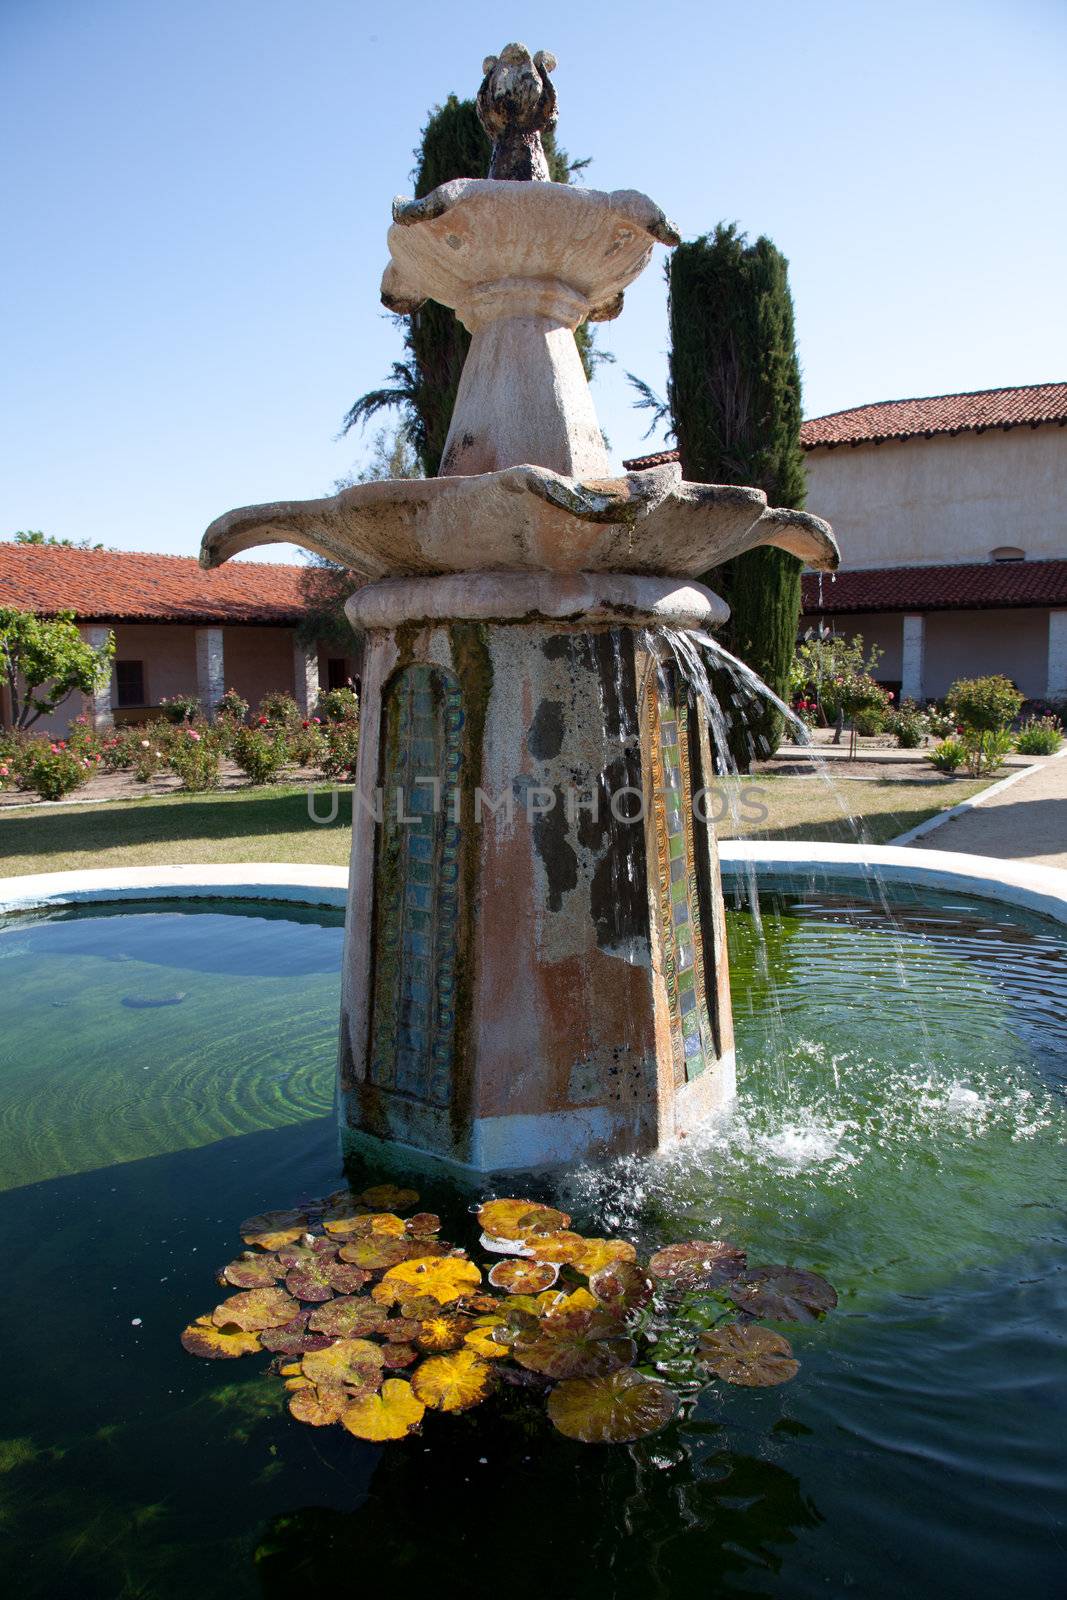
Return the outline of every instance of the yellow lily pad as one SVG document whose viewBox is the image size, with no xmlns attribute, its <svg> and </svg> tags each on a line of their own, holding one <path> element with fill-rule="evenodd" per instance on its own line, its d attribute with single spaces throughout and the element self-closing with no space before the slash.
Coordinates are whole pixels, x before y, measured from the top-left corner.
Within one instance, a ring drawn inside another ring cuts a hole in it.
<svg viewBox="0 0 1067 1600">
<path fill-rule="evenodd" d="M 217 1327 L 234 1326 L 245 1331 L 258 1331 L 265 1328 L 282 1326 L 300 1313 L 300 1304 L 283 1289 L 266 1288 L 245 1291 L 231 1297 L 215 1308 L 211 1318 Z"/>
<path fill-rule="evenodd" d="M 570 1259 L 570 1264 L 587 1277 L 591 1277 L 614 1261 L 636 1261 L 636 1248 L 626 1240 L 593 1238 L 583 1240 L 582 1248 Z M 532 1239 L 531 1244 L 537 1246 L 538 1241 Z"/>
<path fill-rule="evenodd" d="M 430 1295 L 441 1304 L 452 1303 L 481 1283 L 481 1273 L 477 1266 L 465 1258 L 452 1256 L 436 1257 L 426 1255 L 414 1258 L 391 1267 L 375 1290 L 375 1298 L 379 1298 L 379 1291 L 391 1293 L 400 1300 L 407 1292 Z"/>
<path fill-rule="evenodd" d="M 771 1387 L 788 1381 L 796 1375 L 799 1365 L 787 1340 L 771 1330 L 752 1324 L 735 1323 L 706 1331 L 698 1340 L 696 1357 L 718 1376 L 735 1385 L 750 1387 Z"/>
<path fill-rule="evenodd" d="M 582 1235 L 566 1230 L 560 1231 L 530 1239 L 529 1248 L 535 1259 L 560 1264 L 572 1264 L 580 1257 L 588 1241 Z"/>
<path fill-rule="evenodd" d="M 537 1297 L 542 1317 L 555 1318 L 570 1312 L 604 1310 L 603 1304 L 585 1288 L 580 1286 L 568 1294 L 562 1291 L 546 1291 Z"/>
<path fill-rule="evenodd" d="M 413 1250 L 424 1253 L 423 1242 L 416 1242 L 405 1238 L 376 1237 L 354 1238 L 342 1246 L 339 1253 L 342 1261 L 372 1272 L 385 1270 L 411 1258 Z"/>
<path fill-rule="evenodd" d="M 242 1238 L 246 1243 L 256 1245 L 267 1251 L 273 1251 L 300 1238 L 307 1228 L 308 1220 L 306 1213 L 301 1210 L 290 1209 L 262 1213 L 244 1220 L 239 1230 Z"/>
<path fill-rule="evenodd" d="M 400 1187 L 387 1183 L 369 1187 L 363 1191 L 361 1198 L 364 1204 L 375 1210 L 404 1211 L 417 1204 L 420 1198 L 418 1192 L 409 1188 Z"/>
<path fill-rule="evenodd" d="M 472 1328 L 472 1321 L 467 1317 L 441 1311 L 421 1322 L 415 1341 L 422 1350 L 439 1353 L 459 1348 Z"/>
<path fill-rule="evenodd" d="M 453 1353 L 427 1358 L 414 1373 L 412 1384 L 415 1395 L 425 1406 L 449 1412 L 466 1410 L 482 1402 L 488 1396 L 492 1370 L 489 1364 L 471 1350 L 462 1349 Z"/>
<path fill-rule="evenodd" d="M 425 1412 L 425 1405 L 414 1393 L 411 1383 L 400 1379 L 387 1379 L 382 1385 L 381 1393 L 362 1396 L 347 1406 L 340 1419 L 346 1430 L 361 1439 L 374 1442 L 383 1442 L 403 1438 L 420 1424 Z"/>
<path fill-rule="evenodd" d="M 487 1326 L 475 1328 L 465 1336 L 464 1345 L 477 1355 L 487 1360 L 506 1358 L 509 1353 L 508 1346 L 494 1337 L 495 1329 L 506 1325 L 502 1322 L 497 1322 Z"/>
<path fill-rule="evenodd" d="M 487 1201 L 478 1207 L 476 1213 L 482 1230 L 493 1238 L 523 1241 L 528 1234 L 556 1233 L 568 1227 L 571 1219 L 567 1214 L 545 1206 L 538 1206 L 527 1199 L 506 1198 Z"/>
<path fill-rule="evenodd" d="M 346 1409 L 352 1403 L 352 1396 L 345 1388 L 335 1385 L 316 1385 L 309 1383 L 291 1394 L 288 1404 L 290 1413 L 299 1421 L 316 1427 L 331 1425 L 340 1421 Z"/>
<path fill-rule="evenodd" d="M 361 1389 L 368 1387 L 377 1388 L 383 1363 L 381 1347 L 367 1340 L 356 1338 L 343 1338 L 322 1350 L 305 1354 L 301 1363 L 303 1374 L 316 1384 L 337 1385 L 345 1384 Z"/>
<path fill-rule="evenodd" d="M 555 1283 L 559 1271 L 558 1264 L 520 1258 L 510 1258 L 496 1263 L 488 1275 L 488 1281 L 494 1287 L 516 1294 L 535 1295 L 548 1289 Z"/>
<path fill-rule="evenodd" d="M 547 1407 L 549 1418 L 558 1431 L 575 1440 L 588 1443 L 626 1443 L 653 1434 L 668 1424 L 675 1414 L 677 1403 L 674 1393 L 665 1385 L 628 1369 L 623 1369 L 605 1376 L 572 1379 L 559 1383 L 549 1395 Z"/>
<path fill-rule="evenodd" d="M 210 1316 L 202 1316 L 184 1330 L 180 1337 L 183 1348 L 189 1353 L 207 1359 L 231 1359 L 260 1352 L 262 1348 L 257 1332 L 244 1331 L 234 1327 L 224 1329 L 217 1326 Z"/>
</svg>

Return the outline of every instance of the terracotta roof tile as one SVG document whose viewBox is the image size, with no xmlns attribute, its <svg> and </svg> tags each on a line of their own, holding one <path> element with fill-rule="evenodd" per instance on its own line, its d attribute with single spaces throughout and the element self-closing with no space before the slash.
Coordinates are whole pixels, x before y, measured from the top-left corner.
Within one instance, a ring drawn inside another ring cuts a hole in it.
<svg viewBox="0 0 1067 1600">
<path fill-rule="evenodd" d="M 0 543 L 0 604 L 47 613 L 72 609 L 81 620 L 118 620 L 221 624 L 234 623 L 291 625 L 300 620 L 307 609 L 301 582 L 308 569 L 298 566 L 237 561 L 207 572 L 193 558 L 130 552 L 97 551 Z"/>
<path fill-rule="evenodd" d="M 818 574 L 805 574 L 802 579 L 803 610 L 806 615 L 861 612 L 910 611 L 1067 606 L 1067 560 L 1017 561 L 840 571 L 832 582 L 824 578 L 820 589 Z"/>
<path fill-rule="evenodd" d="M 673 463 L 680 460 L 680 452 L 676 449 L 670 449 L 624 460 L 622 464 L 626 472 L 646 470 L 661 465 Z"/>
<path fill-rule="evenodd" d="M 1067 423 L 1067 383 L 1055 383 L 922 398 L 877 402 L 805 421 L 801 428 L 801 445 L 806 449 L 881 442 L 985 430 Z"/>
</svg>

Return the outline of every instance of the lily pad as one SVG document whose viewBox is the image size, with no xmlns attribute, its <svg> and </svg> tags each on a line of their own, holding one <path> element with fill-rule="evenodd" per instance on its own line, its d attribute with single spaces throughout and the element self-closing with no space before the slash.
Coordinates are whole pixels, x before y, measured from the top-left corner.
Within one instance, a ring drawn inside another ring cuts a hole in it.
<svg viewBox="0 0 1067 1600">
<path fill-rule="evenodd" d="M 267 1251 L 273 1251 L 300 1238 L 307 1226 L 308 1218 L 302 1210 L 280 1210 L 258 1214 L 245 1220 L 239 1230 L 242 1238 L 246 1243 L 256 1245 Z"/>
<path fill-rule="evenodd" d="M 369 1214 L 368 1208 L 348 1200 L 323 1212 L 321 1216 L 321 1224 L 327 1234 L 334 1238 L 362 1232 L 364 1223 Z"/>
<path fill-rule="evenodd" d="M 508 1357 L 509 1351 L 507 1345 L 495 1337 L 497 1329 L 506 1327 L 503 1322 L 495 1322 L 487 1326 L 477 1327 L 467 1334 L 464 1341 L 466 1347 L 485 1360 L 494 1360 Z"/>
<path fill-rule="evenodd" d="M 338 1297 L 316 1307 L 310 1314 L 309 1325 L 310 1331 L 348 1338 L 361 1338 L 372 1333 L 378 1333 L 387 1316 L 385 1309 L 365 1296 Z"/>
<path fill-rule="evenodd" d="M 403 1369 L 411 1366 L 421 1359 L 423 1353 L 410 1343 L 387 1342 L 381 1346 L 384 1364 L 389 1369 Z"/>
<path fill-rule="evenodd" d="M 298 1302 L 282 1289 L 264 1288 L 249 1290 L 232 1296 L 215 1308 L 211 1318 L 217 1327 L 235 1326 L 245 1331 L 256 1331 L 271 1327 L 278 1327 L 290 1321 L 300 1310 Z"/>
<path fill-rule="evenodd" d="M 552 1319 L 573 1311 L 604 1311 L 608 1308 L 585 1288 L 581 1286 L 569 1293 L 561 1290 L 547 1291 L 537 1297 L 542 1317 Z"/>
<path fill-rule="evenodd" d="M 558 1278 L 558 1264 L 518 1258 L 510 1258 L 496 1264 L 489 1272 L 488 1279 L 491 1285 L 513 1294 L 535 1295 L 551 1287 Z"/>
<path fill-rule="evenodd" d="M 335 1424 L 340 1421 L 346 1409 L 353 1401 L 353 1395 L 342 1386 L 308 1383 L 291 1394 L 288 1405 L 290 1413 L 299 1421 L 316 1427 Z"/>
<path fill-rule="evenodd" d="M 583 1249 L 588 1242 L 582 1235 L 566 1230 L 561 1230 L 554 1233 L 535 1237 L 526 1248 L 526 1253 L 533 1255 L 538 1260 L 560 1264 L 571 1264 L 581 1256 Z"/>
<path fill-rule="evenodd" d="M 812 1322 L 837 1306 L 838 1300 L 836 1292 L 826 1279 L 818 1274 L 778 1265 L 748 1269 L 731 1284 L 727 1292 L 738 1307 L 751 1315 L 774 1321 Z"/>
<path fill-rule="evenodd" d="M 438 1353 L 446 1352 L 460 1347 L 473 1326 L 472 1320 L 467 1317 L 441 1311 L 421 1322 L 415 1341 L 422 1350 Z"/>
<path fill-rule="evenodd" d="M 409 1292 L 432 1295 L 441 1305 L 451 1303 L 477 1286 L 481 1280 L 481 1272 L 475 1264 L 461 1257 L 447 1256 L 443 1257 L 421 1256 L 398 1264 L 389 1270 L 380 1284 L 376 1286 L 375 1295 L 380 1291 L 393 1293 L 398 1300 Z"/>
<path fill-rule="evenodd" d="M 453 1353 L 427 1358 L 413 1374 L 412 1385 L 415 1395 L 425 1406 L 448 1412 L 462 1411 L 479 1404 L 487 1397 L 491 1383 L 492 1369 L 488 1363 L 467 1348 Z"/>
<path fill-rule="evenodd" d="M 615 1239 L 590 1238 L 583 1241 L 583 1247 L 569 1263 L 589 1278 L 611 1263 L 617 1261 L 635 1261 L 636 1249 L 629 1241 Z M 531 1240 L 536 1252 L 539 1250 L 539 1241 Z"/>
<path fill-rule="evenodd" d="M 202 1316 L 184 1330 L 180 1337 L 183 1348 L 189 1353 L 207 1359 L 232 1359 L 259 1352 L 262 1348 L 258 1333 L 239 1329 L 235 1327 L 219 1328 L 209 1316 Z"/>
<path fill-rule="evenodd" d="M 309 1331 L 308 1323 L 311 1312 L 304 1308 L 289 1322 L 280 1326 L 262 1330 L 259 1336 L 263 1348 L 277 1355 L 300 1356 L 307 1352 L 323 1349 L 333 1342 L 333 1336 Z"/>
<path fill-rule="evenodd" d="M 363 1396 L 351 1403 L 344 1411 L 341 1418 L 342 1425 L 356 1437 L 373 1442 L 383 1442 L 403 1438 L 420 1424 L 425 1412 L 425 1405 L 414 1393 L 411 1383 L 400 1379 L 387 1379 L 382 1385 L 381 1393 Z"/>
<path fill-rule="evenodd" d="M 569 1216 L 551 1207 L 537 1206 L 527 1199 L 506 1198 L 487 1201 L 478 1207 L 476 1214 L 483 1232 L 495 1238 L 523 1241 L 528 1234 L 554 1233 L 567 1228 L 571 1220 Z"/>
<path fill-rule="evenodd" d="M 238 1288 L 247 1289 L 273 1286 L 285 1273 L 286 1269 L 276 1254 L 248 1252 L 223 1268 L 220 1277 L 226 1283 Z"/>
<path fill-rule="evenodd" d="M 649 1273 L 634 1260 L 616 1259 L 589 1276 L 589 1288 L 595 1298 L 613 1311 L 622 1314 L 645 1307 L 653 1297 L 654 1287 Z"/>
<path fill-rule="evenodd" d="M 618 1320 L 604 1311 L 566 1312 L 544 1320 L 535 1339 L 517 1341 L 512 1348 L 513 1357 L 523 1367 L 555 1379 L 601 1376 L 632 1364 L 637 1354 L 636 1342 L 621 1334 Z"/>
<path fill-rule="evenodd" d="M 341 1247 L 339 1254 L 343 1261 L 371 1272 L 385 1270 L 411 1258 L 413 1250 L 424 1253 L 424 1242 L 386 1237 L 353 1238 Z"/>
<path fill-rule="evenodd" d="M 656 1252 L 649 1261 L 649 1270 L 654 1277 L 671 1283 L 683 1289 L 709 1289 L 718 1287 L 735 1279 L 745 1268 L 747 1259 L 744 1251 L 726 1241 L 714 1240 L 694 1240 L 668 1246 Z"/>
<path fill-rule="evenodd" d="M 300 1266 L 292 1268 L 285 1277 L 285 1288 L 291 1295 L 304 1302 L 326 1302 L 332 1297 L 333 1293 L 327 1258 L 322 1257 L 307 1266 Z"/>
<path fill-rule="evenodd" d="M 363 1191 L 361 1198 L 364 1204 L 375 1210 L 387 1211 L 399 1211 L 408 1210 L 418 1203 L 420 1197 L 417 1191 L 409 1188 L 400 1187 L 387 1183 L 369 1187 Z"/>
<path fill-rule="evenodd" d="M 316 1384 L 346 1385 L 361 1390 L 378 1387 L 383 1363 L 381 1348 L 368 1340 L 356 1338 L 342 1338 L 320 1351 L 305 1354 L 301 1362 L 303 1374 Z"/>
<path fill-rule="evenodd" d="M 787 1340 L 771 1330 L 749 1323 L 735 1323 L 706 1331 L 699 1339 L 696 1353 L 699 1360 L 718 1376 L 735 1385 L 751 1387 L 770 1387 L 789 1381 L 800 1369 Z"/>
<path fill-rule="evenodd" d="M 558 1431 L 573 1439 L 587 1443 L 627 1443 L 658 1432 L 670 1422 L 677 1408 L 677 1398 L 667 1386 L 628 1369 L 623 1369 L 605 1376 L 572 1379 L 560 1383 L 549 1395 L 547 1407 L 549 1418 Z"/>
<path fill-rule="evenodd" d="M 433 1213 L 421 1212 L 407 1219 L 405 1226 L 409 1235 L 416 1237 L 423 1237 L 440 1232 L 441 1222 L 440 1217 Z"/>
</svg>

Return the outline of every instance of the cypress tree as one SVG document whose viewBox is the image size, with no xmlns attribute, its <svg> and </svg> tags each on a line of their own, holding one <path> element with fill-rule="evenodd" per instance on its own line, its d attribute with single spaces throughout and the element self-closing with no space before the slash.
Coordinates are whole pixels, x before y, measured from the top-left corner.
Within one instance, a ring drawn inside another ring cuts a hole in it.
<svg viewBox="0 0 1067 1600">
<path fill-rule="evenodd" d="M 676 248 L 668 268 L 671 343 L 668 400 L 685 477 L 695 481 L 749 485 L 763 489 L 770 505 L 800 510 L 805 496 L 805 473 L 800 445 L 801 383 L 786 259 L 765 236 L 750 244 L 734 225 L 718 225 L 713 233 Z M 746 553 L 707 576 L 732 607 L 723 642 L 786 699 L 800 610 L 800 561 L 783 551 L 765 547 Z M 769 708 L 746 712 L 744 727 L 735 713 L 730 743 L 740 771 L 747 770 L 754 753 L 776 749 L 782 734 L 781 715 Z"/>
<path fill-rule="evenodd" d="M 345 415 L 342 433 L 387 407 L 400 407 L 404 414 L 404 434 L 416 452 L 425 475 L 437 474 L 471 337 L 452 311 L 429 299 L 412 316 L 397 318 L 404 328 L 405 360 L 394 363 L 389 383 L 360 397 Z M 462 177 L 488 177 L 492 146 L 479 121 L 474 100 L 460 100 L 452 93 L 443 105 L 434 108 L 421 134 L 413 177 L 416 198 L 422 198 L 443 183 Z M 541 135 L 553 182 L 567 183 L 587 162 L 570 160 L 550 131 Z M 576 338 L 588 378 L 597 360 L 588 323 L 577 329 Z"/>
</svg>

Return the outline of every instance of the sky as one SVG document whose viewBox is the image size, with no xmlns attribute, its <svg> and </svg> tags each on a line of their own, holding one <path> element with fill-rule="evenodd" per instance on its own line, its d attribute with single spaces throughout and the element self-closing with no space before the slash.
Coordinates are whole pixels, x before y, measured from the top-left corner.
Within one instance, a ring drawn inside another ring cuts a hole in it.
<svg viewBox="0 0 1067 1600">
<path fill-rule="evenodd" d="M 477 90 L 483 57 L 515 38 L 558 56 L 559 143 L 592 163 L 583 176 L 589 187 L 647 191 L 690 239 L 726 220 L 773 239 L 789 259 L 807 416 L 883 399 L 1067 379 L 1066 7 L 1061 1 L 853 0 L 616 1 L 610 8 L 554 1 L 375 4 L 355 0 L 0 0 L 0 476 L 0 538 L 27 527 L 122 548 L 195 555 L 204 526 L 231 506 L 321 495 L 369 454 L 370 438 L 337 433 L 351 401 L 383 380 L 401 352 L 400 334 L 377 300 L 392 196 L 410 191 L 413 146 L 432 105 Z M 593 393 L 614 460 L 662 446 L 633 405 L 627 370 L 664 391 L 667 339 L 663 249 L 596 339 L 616 362 L 599 370 Z"/>
</svg>

